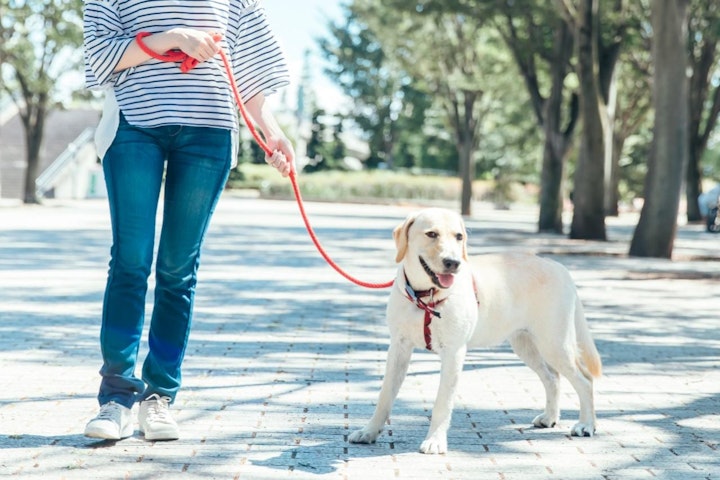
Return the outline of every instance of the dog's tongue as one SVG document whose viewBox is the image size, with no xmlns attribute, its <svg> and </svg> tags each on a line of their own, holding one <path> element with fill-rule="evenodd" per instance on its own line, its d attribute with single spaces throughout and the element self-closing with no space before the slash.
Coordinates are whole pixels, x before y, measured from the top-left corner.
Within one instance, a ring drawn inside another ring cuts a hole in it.
<svg viewBox="0 0 720 480">
<path fill-rule="evenodd" d="M 454 275 L 452 274 L 438 274 L 437 277 L 439 282 L 442 287 L 447 288 L 451 287 L 454 281 Z"/>
</svg>

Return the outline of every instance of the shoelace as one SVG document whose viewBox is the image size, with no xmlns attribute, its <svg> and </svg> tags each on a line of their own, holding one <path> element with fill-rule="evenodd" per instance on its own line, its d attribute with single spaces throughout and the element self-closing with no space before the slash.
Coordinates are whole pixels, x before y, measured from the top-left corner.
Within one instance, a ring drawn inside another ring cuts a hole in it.
<svg viewBox="0 0 720 480">
<path fill-rule="evenodd" d="M 169 409 L 170 397 L 162 397 L 156 394 L 153 394 L 145 400 L 148 404 L 147 417 L 148 422 L 174 423 L 169 413 Z"/>
<path fill-rule="evenodd" d="M 100 420 L 113 420 L 121 414 L 121 406 L 114 402 L 110 402 L 102 406 L 96 418 Z"/>
</svg>

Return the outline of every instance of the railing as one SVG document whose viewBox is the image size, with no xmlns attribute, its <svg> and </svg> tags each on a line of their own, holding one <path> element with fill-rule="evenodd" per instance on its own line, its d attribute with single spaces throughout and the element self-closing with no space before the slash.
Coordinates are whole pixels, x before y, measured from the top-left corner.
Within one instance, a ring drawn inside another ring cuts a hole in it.
<svg viewBox="0 0 720 480">
<path fill-rule="evenodd" d="M 65 169 L 74 164 L 77 160 L 77 153 L 87 144 L 93 141 L 94 128 L 88 127 L 72 142 L 68 146 L 43 172 L 35 181 L 37 197 L 41 198 L 54 187 L 55 182 Z"/>
</svg>

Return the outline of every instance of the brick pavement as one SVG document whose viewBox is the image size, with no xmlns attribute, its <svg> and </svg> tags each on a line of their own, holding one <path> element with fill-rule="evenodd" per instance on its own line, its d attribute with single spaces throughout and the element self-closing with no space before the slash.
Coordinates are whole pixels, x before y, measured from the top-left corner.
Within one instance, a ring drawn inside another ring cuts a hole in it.
<svg viewBox="0 0 720 480">
<path fill-rule="evenodd" d="M 193 331 L 184 370 L 184 385 L 174 408 L 184 436 L 177 442 L 145 442 L 139 434 L 120 442 L 97 442 L 82 436 L 83 425 L 96 411 L 95 395 L 99 379 L 98 324 L 109 246 L 108 220 L 104 201 L 54 203 L 41 207 L 0 206 L 0 422 L 0 476 L 12 478 L 87 479 L 607 479 L 720 479 L 720 303 L 718 296 L 720 237 L 703 233 L 701 226 L 681 226 L 674 261 L 629 259 L 624 256 L 632 229 L 632 218 L 609 219 L 611 242 L 572 242 L 562 237 L 535 235 L 533 210 L 496 211 L 479 208 L 469 223 L 472 254 L 511 248 L 544 253 L 567 265 L 577 281 L 605 367 L 605 375 L 597 384 L 598 435 L 592 439 L 567 436 L 577 416 L 576 396 L 565 381 L 560 429 L 534 430 L 529 423 L 544 403 L 541 383 L 505 346 L 470 352 L 460 384 L 447 455 L 425 456 L 416 451 L 426 431 L 438 380 L 436 356 L 417 351 L 387 429 L 374 446 L 347 444 L 348 431 L 362 426 L 372 412 L 383 373 L 387 337 L 383 316 L 386 291 L 366 290 L 348 283 L 327 266 L 311 245 L 293 203 L 226 196 L 221 201 L 203 255 Z M 368 281 L 389 281 L 394 273 L 391 231 L 413 207 L 311 204 L 307 207 L 317 232 L 330 254 L 350 272 Z"/>
</svg>

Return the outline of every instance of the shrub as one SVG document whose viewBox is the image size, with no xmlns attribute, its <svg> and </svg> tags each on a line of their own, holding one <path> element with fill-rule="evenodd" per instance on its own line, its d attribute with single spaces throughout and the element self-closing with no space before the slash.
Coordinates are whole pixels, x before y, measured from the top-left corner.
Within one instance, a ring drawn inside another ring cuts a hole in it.
<svg viewBox="0 0 720 480">
<path fill-rule="evenodd" d="M 378 202 L 426 201 L 443 201 L 458 202 L 460 198 L 461 183 L 458 178 L 439 174 L 429 175 L 383 170 L 368 170 L 359 172 L 325 171 L 313 173 L 302 173 L 298 175 L 298 182 L 303 199 L 317 201 L 335 201 L 373 203 Z M 277 174 L 275 170 L 266 165 L 242 164 L 237 167 L 241 172 L 232 176 L 227 188 L 236 189 L 257 189 L 262 198 L 274 198 L 289 199 L 294 198 L 291 182 Z M 509 181 L 496 182 L 485 180 L 477 180 L 473 186 L 474 201 L 485 201 L 504 206 L 515 201 L 532 200 L 528 198 L 528 189 Z"/>
</svg>

